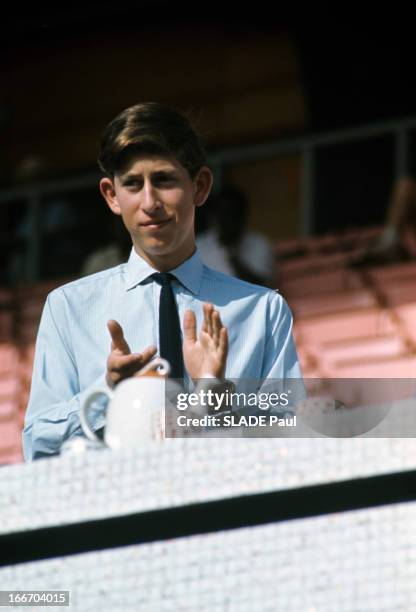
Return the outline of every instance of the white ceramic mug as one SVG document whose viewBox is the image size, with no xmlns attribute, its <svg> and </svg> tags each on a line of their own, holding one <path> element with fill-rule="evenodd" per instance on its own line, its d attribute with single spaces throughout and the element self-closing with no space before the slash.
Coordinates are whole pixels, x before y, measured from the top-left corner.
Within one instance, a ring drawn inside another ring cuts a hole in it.
<svg viewBox="0 0 416 612">
<path fill-rule="evenodd" d="M 104 389 L 96 391 L 87 397 L 80 409 L 80 420 L 82 428 L 87 438 L 108 447 L 115 449 L 136 447 L 140 441 L 149 440 L 162 440 L 165 436 L 165 376 L 170 372 L 170 367 L 167 361 L 161 358 L 156 358 L 139 372 L 139 376 L 126 379 L 120 382 L 114 390 Z M 93 402 L 103 395 L 107 396 L 109 400 L 106 413 L 106 424 L 104 432 L 104 443 L 100 440 L 91 428 L 88 419 L 88 413 Z"/>
</svg>

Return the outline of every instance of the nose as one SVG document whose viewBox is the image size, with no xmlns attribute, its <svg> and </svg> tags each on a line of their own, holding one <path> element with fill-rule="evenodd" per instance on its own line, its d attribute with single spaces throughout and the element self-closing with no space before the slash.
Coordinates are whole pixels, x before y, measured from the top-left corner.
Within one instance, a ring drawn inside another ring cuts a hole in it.
<svg viewBox="0 0 416 612">
<path fill-rule="evenodd" d="M 145 181 L 143 186 L 142 195 L 142 202 L 141 206 L 144 211 L 148 213 L 151 213 L 161 208 L 162 204 L 159 197 L 158 191 L 150 181 Z"/>
</svg>

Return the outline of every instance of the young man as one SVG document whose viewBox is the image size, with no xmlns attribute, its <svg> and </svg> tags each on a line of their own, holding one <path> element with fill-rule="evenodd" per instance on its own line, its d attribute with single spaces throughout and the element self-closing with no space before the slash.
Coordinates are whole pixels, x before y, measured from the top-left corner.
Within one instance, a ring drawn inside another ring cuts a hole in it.
<svg viewBox="0 0 416 612">
<path fill-rule="evenodd" d="M 64 440 L 80 434 L 79 406 L 90 393 L 106 384 L 111 387 L 124 378 L 135 375 L 161 349 L 164 338 L 159 328 L 159 307 L 162 289 L 160 273 L 168 273 L 182 327 L 184 374 L 186 380 L 208 376 L 262 380 L 269 378 L 301 378 L 291 331 L 292 317 L 284 300 L 273 291 L 232 278 L 204 266 L 195 247 L 194 226 L 195 207 L 203 205 L 209 194 L 213 180 L 200 142 L 187 119 L 172 109 L 156 103 L 146 103 L 127 108 L 109 124 L 104 132 L 98 161 L 104 176 L 100 183 L 101 192 L 113 213 L 121 216 L 134 245 L 127 263 L 68 284 L 52 292 L 47 298 L 37 338 L 32 385 L 23 438 L 25 459 L 30 459 L 57 453 Z M 95 431 L 104 425 L 103 412 L 98 409 L 92 424 Z M 108 356 L 109 339 L 105 326 L 111 334 L 111 348 Z"/>
</svg>

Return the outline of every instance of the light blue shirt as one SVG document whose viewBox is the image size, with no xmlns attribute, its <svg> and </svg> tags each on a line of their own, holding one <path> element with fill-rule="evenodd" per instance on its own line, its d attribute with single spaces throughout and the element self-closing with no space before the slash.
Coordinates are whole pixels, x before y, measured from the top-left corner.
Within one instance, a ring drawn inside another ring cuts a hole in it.
<svg viewBox="0 0 416 612">
<path fill-rule="evenodd" d="M 148 277 L 156 271 L 132 250 L 128 262 L 67 284 L 53 291 L 48 295 L 43 311 L 37 338 L 31 389 L 23 436 L 24 458 L 29 460 L 58 453 L 65 440 L 82 433 L 79 417 L 80 404 L 94 391 L 105 388 L 106 361 L 110 352 L 111 341 L 106 322 L 112 318 L 119 322 L 132 352 L 140 352 L 149 345 L 159 346 L 158 317 L 160 286 Z M 185 309 L 194 309 L 199 331 L 203 318 L 202 304 L 207 301 L 215 305 L 229 334 L 229 349 L 225 378 L 254 380 L 302 378 L 292 335 L 292 316 L 284 299 L 276 292 L 223 274 L 205 266 L 196 250 L 193 256 L 171 271 L 179 281 L 172 282 L 182 325 Z M 93 415 L 91 427 L 95 430 L 106 424 L 102 411 Z"/>
</svg>

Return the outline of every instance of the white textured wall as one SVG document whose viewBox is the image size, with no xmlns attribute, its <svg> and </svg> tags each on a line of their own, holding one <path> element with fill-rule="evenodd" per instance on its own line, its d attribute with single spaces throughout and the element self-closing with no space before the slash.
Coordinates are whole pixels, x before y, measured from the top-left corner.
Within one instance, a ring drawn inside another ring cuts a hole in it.
<svg viewBox="0 0 416 612">
<path fill-rule="evenodd" d="M 71 592 L 71 610 L 92 610 L 194 611 L 205 610 L 338 612 L 349 611 L 412 611 L 416 609 L 416 503 L 408 503 L 237 530 L 23 564 L 0 569 L 0 589 L 63 589 Z M 124 454 L 103 451 L 38 461 L 30 465 L 5 467 L 0 470 L 0 531 L 4 532 L 89 519 L 231 496 L 412 469 L 416 466 L 416 441 L 409 439 L 355 439 L 170 440 Z"/>
</svg>

